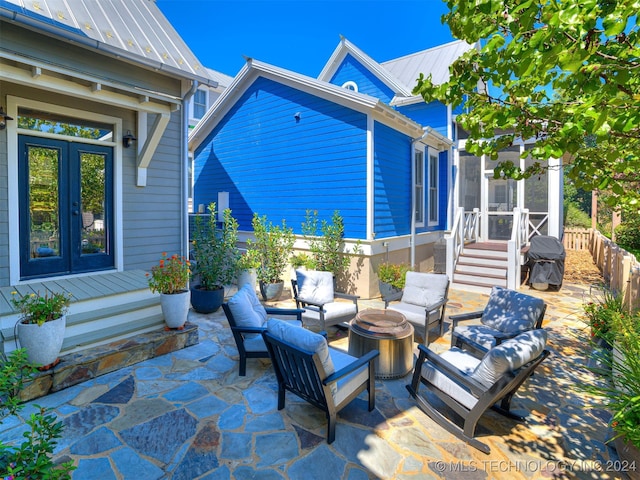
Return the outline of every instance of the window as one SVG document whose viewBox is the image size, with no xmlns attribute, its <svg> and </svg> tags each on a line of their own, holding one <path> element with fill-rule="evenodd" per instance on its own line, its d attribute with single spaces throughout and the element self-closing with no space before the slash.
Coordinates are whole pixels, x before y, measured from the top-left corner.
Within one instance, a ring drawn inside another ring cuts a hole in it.
<svg viewBox="0 0 640 480">
<path fill-rule="evenodd" d="M 424 224 L 424 155 L 422 151 L 415 151 L 414 159 L 415 167 L 415 182 L 414 186 L 415 204 L 414 220 L 416 224 Z"/>
<path fill-rule="evenodd" d="M 205 90 L 197 89 L 194 96 L 193 113 L 193 117 L 196 119 L 201 119 L 206 112 L 207 108 L 207 93 Z"/>
<path fill-rule="evenodd" d="M 342 86 L 342 87 L 353 91 L 358 92 L 358 88 L 357 84 L 353 81 L 346 81 Z"/>
<path fill-rule="evenodd" d="M 430 155 L 429 160 L 429 224 L 437 224 L 438 220 L 438 157 L 435 155 Z"/>
</svg>

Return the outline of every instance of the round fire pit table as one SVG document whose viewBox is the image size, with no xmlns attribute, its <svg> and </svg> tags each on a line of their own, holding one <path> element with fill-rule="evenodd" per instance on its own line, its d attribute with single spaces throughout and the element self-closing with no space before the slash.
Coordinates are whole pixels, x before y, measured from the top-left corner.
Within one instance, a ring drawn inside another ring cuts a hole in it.
<svg viewBox="0 0 640 480">
<path fill-rule="evenodd" d="M 414 328 L 401 313 L 392 310 L 372 309 L 360 311 L 350 323 L 348 353 L 353 356 L 359 357 L 372 350 L 377 349 L 380 354 L 375 361 L 376 379 L 389 379 L 402 377 L 411 371 L 413 364 L 413 344 Z"/>
</svg>

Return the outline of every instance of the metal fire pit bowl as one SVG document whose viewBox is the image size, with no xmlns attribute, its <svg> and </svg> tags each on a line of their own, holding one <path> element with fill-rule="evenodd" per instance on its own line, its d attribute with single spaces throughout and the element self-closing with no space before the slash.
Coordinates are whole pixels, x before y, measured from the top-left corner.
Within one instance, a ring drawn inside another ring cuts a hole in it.
<svg viewBox="0 0 640 480">
<path fill-rule="evenodd" d="M 375 361 L 376 379 L 389 379 L 402 377 L 409 373 L 413 366 L 413 344 L 414 328 L 401 313 L 392 310 L 372 309 L 360 311 L 350 323 L 348 353 L 353 356 L 359 357 L 372 350 L 376 349 L 381 353 Z"/>
</svg>

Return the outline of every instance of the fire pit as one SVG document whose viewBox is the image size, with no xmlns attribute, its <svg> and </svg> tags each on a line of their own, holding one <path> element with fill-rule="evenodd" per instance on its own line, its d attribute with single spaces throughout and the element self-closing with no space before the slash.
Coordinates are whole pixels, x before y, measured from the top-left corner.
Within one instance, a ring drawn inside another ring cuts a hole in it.
<svg viewBox="0 0 640 480">
<path fill-rule="evenodd" d="M 392 310 L 368 309 L 358 313 L 350 323 L 348 354 L 359 357 L 372 350 L 376 349 L 381 353 L 376 360 L 376 379 L 389 379 L 402 377 L 411 371 L 413 364 L 413 340 L 414 328 L 401 313 Z"/>
</svg>

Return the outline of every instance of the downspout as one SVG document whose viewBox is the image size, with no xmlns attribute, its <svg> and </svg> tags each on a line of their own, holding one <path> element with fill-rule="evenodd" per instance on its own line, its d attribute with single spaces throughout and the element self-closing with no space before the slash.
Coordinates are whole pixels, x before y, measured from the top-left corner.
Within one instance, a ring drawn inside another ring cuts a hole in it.
<svg viewBox="0 0 640 480">
<path fill-rule="evenodd" d="M 188 173 L 189 169 L 188 140 L 189 130 L 188 119 L 189 121 L 188 103 L 189 99 L 194 95 L 199 85 L 198 81 L 193 80 L 191 86 L 182 99 L 182 130 L 181 141 L 182 161 L 181 178 L 182 189 L 181 222 L 183 226 L 183 232 L 181 246 L 182 255 L 188 258 L 189 252 L 189 228 L 188 205 L 188 185 L 189 177 Z"/>
<path fill-rule="evenodd" d="M 425 127 L 424 131 L 421 137 L 413 139 L 411 145 L 412 146 L 410 154 L 411 168 L 411 197 L 412 195 L 410 218 L 411 218 L 410 251 L 410 265 L 415 269 L 415 251 L 416 229 L 415 214 L 417 201 L 415 193 L 415 182 L 416 178 L 415 163 L 415 156 L 416 144 L 421 141 L 430 133 L 431 129 L 430 127 Z"/>
</svg>

